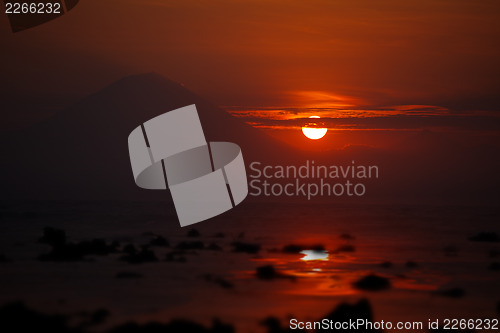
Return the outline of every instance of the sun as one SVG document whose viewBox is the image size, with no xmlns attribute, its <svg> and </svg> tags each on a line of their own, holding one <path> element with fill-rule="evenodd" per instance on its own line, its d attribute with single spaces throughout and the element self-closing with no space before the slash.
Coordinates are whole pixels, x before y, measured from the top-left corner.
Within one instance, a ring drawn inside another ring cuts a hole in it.
<svg viewBox="0 0 500 333">
<path fill-rule="evenodd" d="M 303 127 L 302 126 L 302 131 L 304 135 L 308 138 L 312 140 L 316 140 L 320 139 L 325 136 L 327 132 L 327 128 L 309 127 L 312 126 L 317 126 L 317 124 L 315 123 L 310 123 Z M 318 119 L 321 117 L 317 116 L 312 116 L 308 118 L 314 118 Z"/>
</svg>

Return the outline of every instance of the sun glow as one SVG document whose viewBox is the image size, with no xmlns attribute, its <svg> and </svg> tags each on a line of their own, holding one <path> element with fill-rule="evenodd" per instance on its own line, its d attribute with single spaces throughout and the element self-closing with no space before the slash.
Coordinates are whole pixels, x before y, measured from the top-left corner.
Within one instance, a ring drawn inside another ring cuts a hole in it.
<svg viewBox="0 0 500 333">
<path fill-rule="evenodd" d="M 315 123 L 310 123 L 303 127 L 302 126 L 302 131 L 305 136 L 310 139 L 313 140 L 322 139 L 320 138 L 324 137 L 327 132 L 327 128 L 323 128 L 313 127 L 318 125 Z M 318 119 L 321 117 L 317 116 L 312 116 L 308 118 L 313 118 Z"/>
<path fill-rule="evenodd" d="M 300 259 L 304 261 L 319 260 L 324 261 L 328 260 L 329 255 L 327 251 L 315 250 L 302 250 L 304 251 L 299 252 L 305 256 L 301 258 Z"/>
</svg>

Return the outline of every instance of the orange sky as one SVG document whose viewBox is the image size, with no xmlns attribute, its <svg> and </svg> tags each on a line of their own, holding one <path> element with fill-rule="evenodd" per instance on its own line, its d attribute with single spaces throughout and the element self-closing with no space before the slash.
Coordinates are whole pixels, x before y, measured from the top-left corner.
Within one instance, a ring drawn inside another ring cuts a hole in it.
<svg viewBox="0 0 500 333">
<path fill-rule="evenodd" d="M 339 117 L 351 116 L 353 110 L 384 110 L 398 114 L 407 114 L 404 105 L 429 105 L 436 115 L 487 111 L 494 115 L 499 110 L 500 90 L 500 45 L 500 2 L 496 0 L 472 1 L 461 0 L 375 1 L 335 1 L 323 0 L 301 1 L 238 1 L 82 0 L 74 10 L 60 18 L 36 28 L 12 34 L 5 15 L 0 15 L 1 60 L 3 65 L 0 87 L 7 94 L 55 96 L 61 100 L 63 95 L 82 97 L 125 75 L 133 73 L 155 71 L 181 83 L 229 110 L 295 109 L 322 108 Z"/>
</svg>

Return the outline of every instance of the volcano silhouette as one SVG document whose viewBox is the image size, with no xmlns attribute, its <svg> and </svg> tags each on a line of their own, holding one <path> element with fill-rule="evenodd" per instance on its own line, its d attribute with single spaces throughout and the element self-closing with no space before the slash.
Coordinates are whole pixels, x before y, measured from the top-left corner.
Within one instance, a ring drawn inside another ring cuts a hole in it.
<svg viewBox="0 0 500 333">
<path fill-rule="evenodd" d="M 2 168 L 2 198 L 61 199 L 141 199 L 164 198 L 164 191 L 148 191 L 138 188 L 134 183 L 128 154 L 127 139 L 132 130 L 147 120 L 171 110 L 191 104 L 196 104 L 207 141 L 227 141 L 237 143 L 242 149 L 245 162 L 258 158 L 263 161 L 279 152 L 283 153 L 292 149 L 239 119 L 214 106 L 182 86 L 155 73 L 149 73 L 125 77 L 96 93 L 84 99 L 75 105 L 38 124 L 4 136 L 1 144 L 5 159 Z"/>
<path fill-rule="evenodd" d="M 149 119 L 169 111 L 191 104 L 196 105 L 207 141 L 223 141 L 234 142 L 241 147 L 248 174 L 249 164 L 255 161 L 273 165 L 302 165 L 307 160 L 326 165 L 350 165 L 351 161 L 363 165 L 376 165 L 380 167 L 380 179 L 366 180 L 368 191 L 364 199 L 385 202 L 400 200 L 406 202 L 498 202 L 499 165 L 497 148 L 476 146 L 468 148 L 450 143 L 435 133 L 425 132 L 419 133 L 403 144 L 403 150 L 387 151 L 370 147 L 352 147 L 344 149 L 315 152 L 297 149 L 264 133 L 212 104 L 181 85 L 153 72 L 125 77 L 48 119 L 17 131 L 2 135 L 0 143 L 3 158 L 0 167 L 1 199 L 61 199 L 164 200 L 170 197 L 167 191 L 143 190 L 135 185 L 129 158 L 127 139 L 132 130 Z"/>
</svg>

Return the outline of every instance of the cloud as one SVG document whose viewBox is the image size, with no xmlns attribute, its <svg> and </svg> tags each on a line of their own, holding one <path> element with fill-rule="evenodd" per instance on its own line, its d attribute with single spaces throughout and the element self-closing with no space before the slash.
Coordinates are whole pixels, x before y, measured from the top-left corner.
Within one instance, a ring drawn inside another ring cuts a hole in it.
<svg viewBox="0 0 500 333">
<path fill-rule="evenodd" d="M 371 113 L 364 115 L 362 111 L 355 111 L 352 116 L 332 117 L 321 117 L 322 126 L 332 129 L 369 130 L 385 129 L 383 130 L 410 130 L 423 129 L 446 130 L 485 131 L 500 131 L 500 117 L 492 114 L 464 114 L 466 115 L 426 113 L 419 109 L 413 110 L 405 110 L 406 114 L 398 114 L 396 110 L 392 110 L 396 113 L 391 115 L 391 111 L 385 111 L 386 115 L 374 115 Z M 284 128 L 292 128 L 301 127 L 309 121 L 308 117 L 289 117 L 281 111 L 274 115 L 271 111 L 266 111 L 262 116 L 258 115 L 258 111 L 249 112 L 239 111 L 238 115 L 244 118 L 245 121 L 252 124 L 257 127 Z"/>
</svg>

